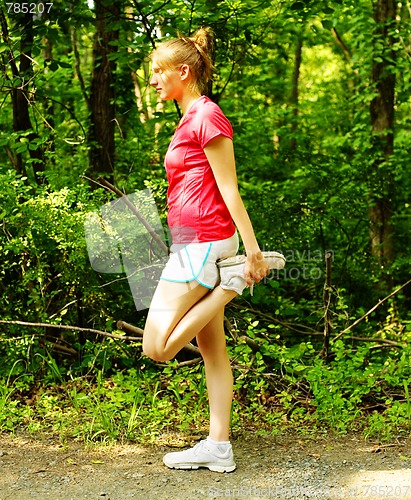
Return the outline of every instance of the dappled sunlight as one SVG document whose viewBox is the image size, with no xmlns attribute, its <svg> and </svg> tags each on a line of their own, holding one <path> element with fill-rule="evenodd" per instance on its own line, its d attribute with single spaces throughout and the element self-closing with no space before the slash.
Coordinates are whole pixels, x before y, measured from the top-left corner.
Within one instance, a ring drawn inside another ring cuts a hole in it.
<svg viewBox="0 0 411 500">
<path fill-rule="evenodd" d="M 362 469 L 348 477 L 344 487 L 347 491 L 357 495 L 357 498 L 411 498 L 411 474 L 410 461 L 408 461 L 406 468 L 399 468 L 384 470 L 368 470 Z"/>
</svg>

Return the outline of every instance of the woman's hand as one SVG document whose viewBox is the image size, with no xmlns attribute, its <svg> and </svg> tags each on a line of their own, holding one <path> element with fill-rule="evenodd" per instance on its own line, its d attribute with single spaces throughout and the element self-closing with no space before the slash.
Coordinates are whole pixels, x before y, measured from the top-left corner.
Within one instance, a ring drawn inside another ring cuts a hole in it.
<svg viewBox="0 0 411 500">
<path fill-rule="evenodd" d="M 245 265 L 244 275 L 247 283 L 250 287 L 254 283 L 258 283 L 270 273 L 270 269 L 268 264 L 264 258 L 262 253 L 263 252 L 259 251 L 255 253 L 247 253 L 247 259 Z"/>
</svg>

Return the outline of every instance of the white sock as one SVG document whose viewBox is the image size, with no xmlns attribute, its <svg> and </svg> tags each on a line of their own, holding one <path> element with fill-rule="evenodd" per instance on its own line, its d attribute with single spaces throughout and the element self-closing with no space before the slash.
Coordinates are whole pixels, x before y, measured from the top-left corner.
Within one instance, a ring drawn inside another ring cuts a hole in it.
<svg viewBox="0 0 411 500">
<path fill-rule="evenodd" d="M 230 441 L 216 441 L 212 439 L 208 436 L 207 438 L 207 442 L 211 445 L 211 447 L 216 449 L 217 450 L 221 453 L 225 453 L 227 451 L 231 444 Z"/>
</svg>

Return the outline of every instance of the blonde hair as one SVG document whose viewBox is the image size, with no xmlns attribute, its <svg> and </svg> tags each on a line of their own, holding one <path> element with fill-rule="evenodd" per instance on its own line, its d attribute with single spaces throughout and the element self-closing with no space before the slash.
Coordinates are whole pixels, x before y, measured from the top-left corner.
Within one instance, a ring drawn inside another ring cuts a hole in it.
<svg viewBox="0 0 411 500">
<path fill-rule="evenodd" d="M 214 68 L 212 61 L 214 46 L 214 34 L 211 28 L 207 27 L 201 27 L 192 36 L 188 37 L 179 36 L 179 38 L 170 40 L 162 43 L 152 52 L 151 59 L 156 61 L 159 67 L 164 70 L 171 69 L 184 65 L 188 65 L 193 76 L 193 80 L 192 85 L 202 94 L 207 92 L 208 84 L 212 79 Z"/>
</svg>

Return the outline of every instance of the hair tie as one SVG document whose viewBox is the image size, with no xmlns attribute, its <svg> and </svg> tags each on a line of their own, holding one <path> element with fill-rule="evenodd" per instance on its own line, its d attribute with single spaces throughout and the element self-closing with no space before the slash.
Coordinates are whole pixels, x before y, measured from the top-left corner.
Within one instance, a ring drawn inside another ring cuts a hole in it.
<svg viewBox="0 0 411 500">
<path fill-rule="evenodd" d="M 194 45 L 195 49 L 198 51 L 201 56 L 204 56 L 204 51 L 200 45 L 195 41 L 190 38 L 188 38 L 182 37 L 181 39 L 186 43 L 190 43 Z"/>
</svg>

